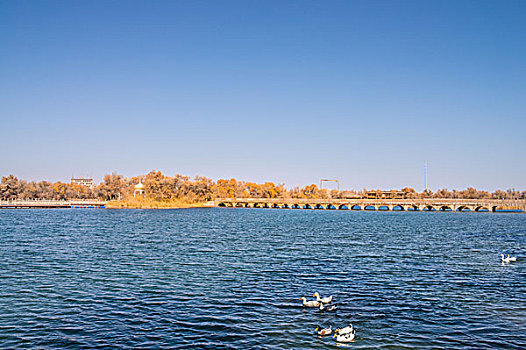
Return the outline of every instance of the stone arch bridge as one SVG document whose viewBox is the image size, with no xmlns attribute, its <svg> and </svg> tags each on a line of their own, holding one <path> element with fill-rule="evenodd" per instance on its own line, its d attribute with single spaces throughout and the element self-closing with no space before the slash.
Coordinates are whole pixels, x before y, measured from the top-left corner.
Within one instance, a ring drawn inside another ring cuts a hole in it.
<svg viewBox="0 0 526 350">
<path fill-rule="evenodd" d="M 379 210 L 404 211 L 408 210 L 421 211 L 475 211 L 473 212 L 485 211 L 494 212 L 498 210 L 519 210 L 526 213 L 526 200 L 505 200 L 483 199 L 406 199 L 391 200 L 371 199 L 280 199 L 258 198 L 224 198 L 214 200 L 215 205 L 221 207 L 248 208 L 268 208 L 291 209 L 368 210 Z"/>
</svg>

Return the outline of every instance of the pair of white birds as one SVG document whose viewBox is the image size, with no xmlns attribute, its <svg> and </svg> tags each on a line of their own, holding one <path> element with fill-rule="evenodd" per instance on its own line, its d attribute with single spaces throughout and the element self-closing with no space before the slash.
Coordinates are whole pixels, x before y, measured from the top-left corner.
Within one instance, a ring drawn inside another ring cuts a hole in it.
<svg viewBox="0 0 526 350">
<path fill-rule="evenodd" d="M 306 307 L 323 307 L 323 304 L 327 304 L 332 302 L 333 296 L 332 296 L 321 298 L 318 292 L 317 292 L 312 295 L 317 298 L 315 299 L 317 300 L 307 301 L 305 297 L 302 297 L 298 299 L 303 301 L 303 306 Z"/>
<path fill-rule="evenodd" d="M 517 260 L 516 257 L 510 257 L 510 255 L 509 253 L 505 259 L 504 254 L 501 254 L 501 257 L 502 263 L 506 263 L 515 262 Z"/>
<path fill-rule="evenodd" d="M 356 329 L 355 328 L 354 329 L 352 324 L 348 324 L 350 325 L 340 329 L 339 328 L 335 330 L 333 337 L 333 339 L 334 337 L 336 342 L 344 343 L 348 342 L 352 342 L 355 338 Z"/>
<path fill-rule="evenodd" d="M 336 342 L 344 343 L 353 341 L 355 338 L 356 329 L 354 329 L 352 324 L 348 324 L 350 325 L 343 328 L 337 328 L 334 332 L 333 339 L 334 337 Z M 330 335 L 332 332 L 332 325 L 328 328 L 322 329 L 318 326 L 315 330 L 320 336 Z"/>
</svg>

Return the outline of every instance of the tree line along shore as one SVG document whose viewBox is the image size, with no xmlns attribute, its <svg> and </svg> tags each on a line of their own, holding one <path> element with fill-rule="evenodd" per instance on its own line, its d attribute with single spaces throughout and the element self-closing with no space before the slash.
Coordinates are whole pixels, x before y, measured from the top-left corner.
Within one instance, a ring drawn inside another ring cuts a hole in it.
<svg viewBox="0 0 526 350">
<path fill-rule="evenodd" d="M 108 201 L 108 206 L 118 208 L 174 208 L 203 206 L 206 202 L 219 198 L 302 198 L 321 199 L 370 198 L 376 195 L 391 194 L 405 198 L 451 198 L 474 199 L 526 199 L 526 191 L 519 191 L 512 189 L 491 192 L 480 190 L 470 187 L 463 190 L 456 190 L 440 189 L 435 192 L 429 190 L 419 193 L 409 186 L 398 190 L 383 191 L 363 189 L 358 191 L 352 190 L 344 191 L 321 189 L 315 184 L 288 189 L 282 184 L 276 184 L 268 182 L 261 184 L 233 179 L 220 179 L 216 181 L 200 176 L 192 178 L 178 174 L 174 176 L 167 176 L 158 171 L 152 171 L 147 174 L 128 178 L 115 173 L 105 175 L 102 183 L 90 187 L 74 183 L 40 181 L 40 182 L 22 180 L 11 174 L 7 176 L 2 177 L 0 185 L 0 200 L 45 200 L 98 199 Z M 136 186 L 140 182 L 142 190 L 138 193 Z"/>
</svg>

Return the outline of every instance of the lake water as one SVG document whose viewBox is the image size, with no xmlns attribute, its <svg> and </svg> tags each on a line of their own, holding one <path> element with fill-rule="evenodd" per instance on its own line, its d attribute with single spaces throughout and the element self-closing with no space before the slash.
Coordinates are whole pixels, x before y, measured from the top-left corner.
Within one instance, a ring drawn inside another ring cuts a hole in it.
<svg viewBox="0 0 526 350">
<path fill-rule="evenodd" d="M 449 349 L 472 348 L 526 349 L 526 214 L 369 212 L 210 208 L 178 210 L 0 210 L 0 348 L 56 348 L 323 349 L 337 347 L 331 337 L 320 339 L 313 334 L 316 325 L 342 327 L 351 322 L 358 329 L 356 340 L 348 346 L 357 349 Z M 316 290 L 323 296 L 332 295 L 339 306 L 336 313 L 323 313 L 301 307 L 300 296 L 310 299 Z M 518 256 L 519 262 L 502 267 L 499 255 L 502 251 Z"/>
</svg>

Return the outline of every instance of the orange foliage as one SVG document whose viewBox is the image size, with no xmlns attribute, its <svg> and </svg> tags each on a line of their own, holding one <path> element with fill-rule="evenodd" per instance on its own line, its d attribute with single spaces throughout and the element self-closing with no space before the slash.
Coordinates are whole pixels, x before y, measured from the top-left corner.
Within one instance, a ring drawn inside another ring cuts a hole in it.
<svg viewBox="0 0 526 350">
<path fill-rule="evenodd" d="M 239 181 L 233 178 L 214 181 L 205 177 L 197 176 L 193 179 L 183 175 L 167 176 L 158 171 L 153 170 L 147 174 L 129 178 L 116 174 L 105 175 L 103 181 L 93 189 L 75 184 L 69 184 L 61 182 L 51 183 L 45 181 L 35 182 L 28 182 L 20 180 L 13 175 L 1 178 L 0 185 L 0 199 L 4 200 L 15 199 L 78 199 L 97 198 L 111 200 L 133 198 L 134 187 L 140 180 L 144 185 L 144 193 L 145 199 L 153 202 L 168 202 L 195 203 L 208 201 L 215 198 L 313 198 L 358 198 L 366 196 L 369 191 L 340 191 L 319 189 L 314 183 L 301 188 L 286 189 L 284 185 L 267 182 L 260 184 L 253 182 Z M 440 189 L 435 193 L 428 191 L 424 193 L 417 193 L 412 187 L 404 187 L 401 192 L 405 192 L 405 198 L 484 198 L 507 199 L 526 199 L 526 191 L 519 191 L 512 189 L 505 191 L 498 190 L 492 193 L 481 191 L 471 187 L 460 191 L 456 190 Z M 383 192 L 378 190 L 379 195 Z"/>
</svg>

